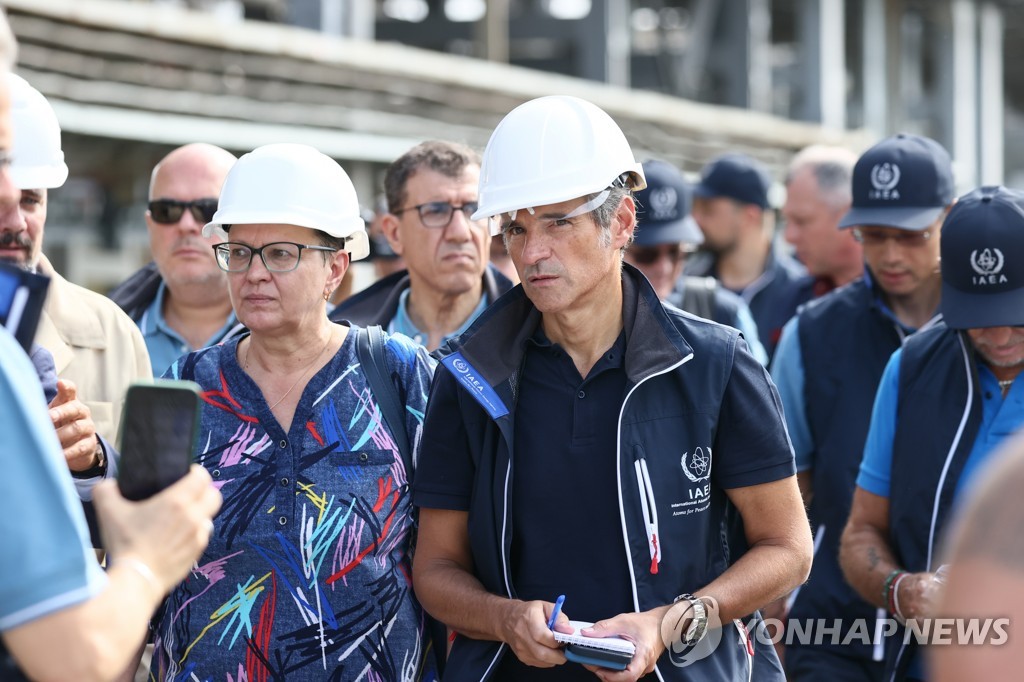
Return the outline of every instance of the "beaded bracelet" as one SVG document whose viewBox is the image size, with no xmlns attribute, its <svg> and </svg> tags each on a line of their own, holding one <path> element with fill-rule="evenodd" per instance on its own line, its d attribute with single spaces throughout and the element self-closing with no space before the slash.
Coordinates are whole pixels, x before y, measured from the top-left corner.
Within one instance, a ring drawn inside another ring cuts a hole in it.
<svg viewBox="0 0 1024 682">
<path fill-rule="evenodd" d="M 885 577 L 884 585 L 882 593 L 883 601 L 887 606 L 889 612 L 893 612 L 895 607 L 892 598 L 892 586 L 895 580 L 901 575 L 907 573 L 901 569 L 894 569 Z"/>
<path fill-rule="evenodd" d="M 906 619 L 901 612 L 898 595 L 898 589 L 900 582 L 910 574 L 906 572 L 903 572 L 893 581 L 891 589 L 893 607 L 891 611 L 896 617 L 902 621 L 905 621 Z"/>
</svg>

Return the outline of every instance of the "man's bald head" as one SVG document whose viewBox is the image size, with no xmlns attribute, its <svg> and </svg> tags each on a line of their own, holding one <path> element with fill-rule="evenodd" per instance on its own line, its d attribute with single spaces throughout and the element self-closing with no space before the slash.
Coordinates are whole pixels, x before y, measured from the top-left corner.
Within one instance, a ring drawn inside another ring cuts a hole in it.
<svg viewBox="0 0 1024 682">
<path fill-rule="evenodd" d="M 177 148 L 166 155 L 153 169 L 149 188 L 149 200 L 160 198 L 154 193 L 159 188 L 157 182 L 164 176 L 197 169 L 204 174 L 219 177 L 218 190 L 231 167 L 237 159 L 234 155 L 222 148 L 206 143 L 191 143 Z"/>
<path fill-rule="evenodd" d="M 153 258 L 172 296 L 179 296 L 185 286 L 225 286 L 224 273 L 219 269 L 213 256 L 212 245 L 221 241 L 219 237 L 203 238 L 201 232 L 207 218 L 191 210 L 181 211 L 180 218 L 169 221 L 160 213 L 155 221 L 153 212 L 147 209 L 146 218 Z M 151 207 L 156 202 L 170 202 L 178 205 L 199 200 L 215 205 L 228 172 L 237 158 L 222 148 L 203 143 L 194 143 L 175 149 L 160 161 L 152 172 L 149 197 Z"/>
</svg>

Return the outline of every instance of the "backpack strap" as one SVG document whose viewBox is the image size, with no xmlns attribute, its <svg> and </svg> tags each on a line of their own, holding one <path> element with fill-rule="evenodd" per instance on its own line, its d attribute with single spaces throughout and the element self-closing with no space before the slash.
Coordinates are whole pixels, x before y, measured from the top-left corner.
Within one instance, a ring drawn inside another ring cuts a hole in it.
<svg viewBox="0 0 1024 682">
<path fill-rule="evenodd" d="M 715 304 L 715 295 L 717 287 L 717 281 L 711 277 L 687 276 L 685 282 L 684 299 L 681 307 L 685 311 L 702 318 L 714 320 Z"/>
<path fill-rule="evenodd" d="M 364 328 L 353 327 L 356 337 L 357 352 L 362 369 L 381 414 L 383 421 L 389 429 L 394 439 L 404 463 L 407 477 L 411 478 L 413 471 L 412 456 L 405 425 L 404 410 L 396 388 L 387 370 L 384 332 L 380 325 L 374 325 Z"/>
</svg>

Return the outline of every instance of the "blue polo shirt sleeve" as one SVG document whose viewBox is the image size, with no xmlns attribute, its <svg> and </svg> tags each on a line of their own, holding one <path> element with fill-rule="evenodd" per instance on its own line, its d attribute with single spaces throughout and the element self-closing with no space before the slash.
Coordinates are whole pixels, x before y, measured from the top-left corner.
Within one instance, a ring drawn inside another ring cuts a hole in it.
<svg viewBox="0 0 1024 682">
<path fill-rule="evenodd" d="M 446 369 L 441 368 L 436 371 L 427 406 L 419 458 L 413 490 L 413 504 L 418 507 L 463 511 L 469 511 L 475 468 L 459 404 L 459 388 L 455 380 Z"/>
<path fill-rule="evenodd" d="M 795 475 L 793 452 L 785 426 L 781 399 L 767 371 L 746 348 L 746 344 L 740 339 L 736 352 L 733 365 L 720 408 L 715 446 L 715 471 L 713 475 L 720 488 L 729 489 L 768 483 Z"/>
<path fill-rule="evenodd" d="M 900 368 L 902 349 L 897 349 L 890 358 L 883 373 L 876 395 L 869 429 L 864 448 L 864 452 L 857 480 L 857 486 L 866 491 L 882 497 L 889 498 L 894 437 L 897 421 L 897 410 Z"/>
<path fill-rule="evenodd" d="M 6 330 L 0 329 L 0 428 L 4 445 L 0 452 L 4 467 L 0 482 L 0 577 L 0 631 L 5 631 L 87 600 L 103 589 L 106 579 L 92 552 L 85 520 L 34 369 L 27 356 Z"/>
<path fill-rule="evenodd" d="M 748 305 L 742 298 L 736 297 L 740 299 L 736 314 L 736 326 L 742 333 L 752 355 L 763 365 L 767 366 L 769 361 L 767 353 L 759 339 L 759 332 Z"/>
<path fill-rule="evenodd" d="M 802 349 L 798 331 L 799 316 L 794 316 L 784 327 L 772 361 L 771 374 L 780 396 L 784 411 L 785 419 L 795 455 L 796 471 L 803 472 L 813 469 L 814 444 L 811 435 L 804 402 L 805 376 L 802 358 Z"/>
</svg>

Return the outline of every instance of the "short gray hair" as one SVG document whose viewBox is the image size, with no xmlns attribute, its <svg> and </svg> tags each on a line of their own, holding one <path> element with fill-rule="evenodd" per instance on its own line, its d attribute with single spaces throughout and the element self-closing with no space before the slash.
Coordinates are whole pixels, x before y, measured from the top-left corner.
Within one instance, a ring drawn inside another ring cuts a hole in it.
<svg viewBox="0 0 1024 682">
<path fill-rule="evenodd" d="M 13 67 L 16 61 L 17 55 L 17 41 L 11 29 L 4 10 L 0 6 L 0 68 L 4 71 L 10 71 Z"/>
<path fill-rule="evenodd" d="M 813 145 L 802 150 L 794 156 L 789 166 L 785 182 L 787 187 L 797 172 L 807 168 L 814 177 L 823 200 L 837 207 L 849 205 L 852 200 L 852 172 L 858 157 L 847 148 L 822 145 Z"/>
<path fill-rule="evenodd" d="M 624 198 L 631 195 L 631 191 L 624 187 L 611 187 L 609 191 L 609 195 L 603 203 L 592 211 L 594 219 L 600 229 L 600 236 L 601 244 L 606 247 L 611 244 L 611 224 L 617 210 Z M 635 236 L 632 232 L 627 242 L 621 249 L 623 255 Z M 587 197 L 588 202 L 598 195 L 595 193 Z"/>
</svg>

